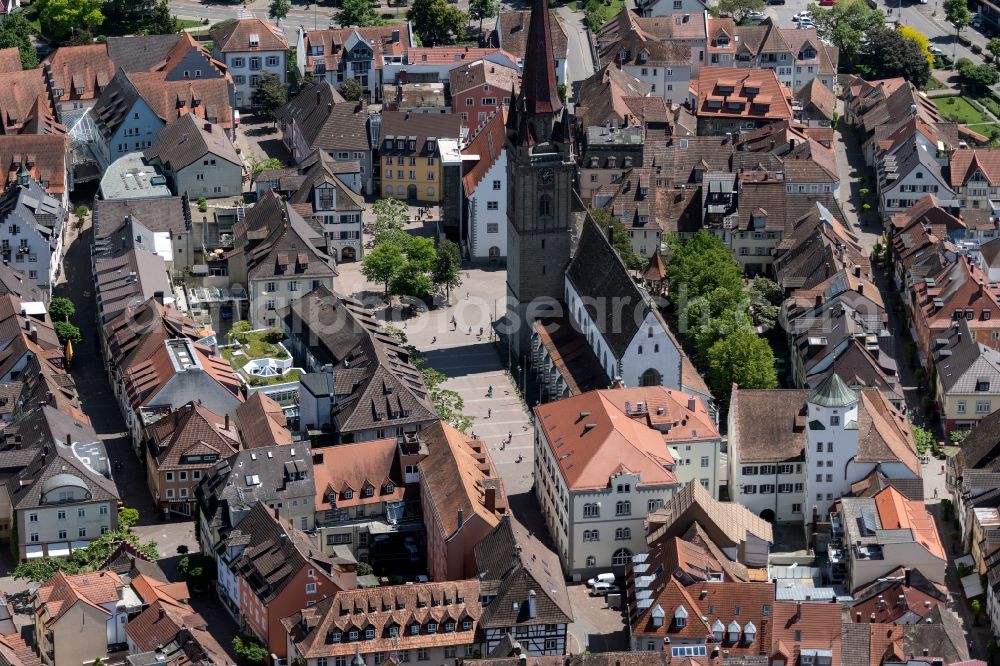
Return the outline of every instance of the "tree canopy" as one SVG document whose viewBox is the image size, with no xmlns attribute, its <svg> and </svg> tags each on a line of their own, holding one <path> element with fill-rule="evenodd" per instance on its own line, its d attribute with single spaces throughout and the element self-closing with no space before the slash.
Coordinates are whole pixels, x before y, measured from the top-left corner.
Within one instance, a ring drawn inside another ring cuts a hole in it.
<svg viewBox="0 0 1000 666">
<path fill-rule="evenodd" d="M 407 18 L 412 22 L 413 28 L 424 46 L 448 45 L 456 43 L 465 33 L 465 29 L 468 19 L 467 14 L 445 0 L 414 0 L 413 4 L 407 14 Z"/>
<path fill-rule="evenodd" d="M 21 66 L 23 70 L 33 69 L 38 66 L 38 59 L 36 50 L 31 40 L 34 30 L 33 26 L 24 16 L 22 12 L 13 12 L 0 21 L 0 48 L 9 48 L 14 47 L 18 48 L 21 61 Z"/>
<path fill-rule="evenodd" d="M 967 0 L 944 0 L 943 7 L 946 20 L 956 28 L 956 32 L 959 32 L 970 24 L 972 20 L 972 14 L 969 8 Z"/>
<path fill-rule="evenodd" d="M 480 34 L 483 30 L 483 21 L 487 18 L 492 18 L 497 16 L 500 12 L 501 6 L 498 0 L 470 0 L 469 7 L 469 16 L 474 20 L 479 20 L 480 24 Z"/>
<path fill-rule="evenodd" d="M 985 64 L 976 64 L 967 58 L 960 58 L 956 64 L 956 68 L 962 85 L 977 93 L 981 93 L 988 92 L 990 87 L 994 85 L 1000 81 L 1000 75 L 994 66 Z"/>
<path fill-rule="evenodd" d="M 449 298 L 451 289 L 459 287 L 462 283 L 461 262 L 459 248 L 455 243 L 447 239 L 443 239 L 438 245 L 435 262 L 431 275 L 432 282 L 436 288 L 444 287 Z"/>
<path fill-rule="evenodd" d="M 55 38 L 61 40 L 69 38 L 74 30 L 88 29 L 103 24 L 105 18 L 103 12 L 103 0 L 35 0 L 35 5 L 42 32 Z"/>
<path fill-rule="evenodd" d="M 767 341 L 748 328 L 738 328 L 714 343 L 708 353 L 709 379 L 713 390 L 717 396 L 727 401 L 734 383 L 745 389 L 769 389 L 778 387 L 774 355 Z"/>
<path fill-rule="evenodd" d="M 290 0 L 270 0 L 268 10 L 268 14 L 271 19 L 275 20 L 277 25 L 280 25 L 280 21 L 285 18 L 286 18 L 291 8 Z"/>
<path fill-rule="evenodd" d="M 361 100 L 364 94 L 364 89 L 358 80 L 353 78 L 347 78 L 341 85 L 339 89 L 340 94 L 348 101 L 356 101 Z"/>
<path fill-rule="evenodd" d="M 838 0 L 832 7 L 823 7 L 813 4 L 808 5 L 819 36 L 830 41 L 840 50 L 841 56 L 853 62 L 861 50 L 863 38 L 870 29 L 884 24 L 884 15 L 880 9 L 871 9 L 864 0 Z"/>
<path fill-rule="evenodd" d="M 924 87 L 931 75 L 931 68 L 918 43 L 914 40 L 906 37 L 896 28 L 883 25 L 867 31 L 868 42 L 864 48 L 862 60 L 872 73 L 873 78 L 886 78 L 903 77 L 919 88 Z"/>
<path fill-rule="evenodd" d="M 287 92 L 285 87 L 274 74 L 265 73 L 251 93 L 251 107 L 264 118 L 273 122 L 277 122 L 277 113 L 287 100 Z"/>
<path fill-rule="evenodd" d="M 75 306 L 70 299 L 63 297 L 53 297 L 49 304 L 49 315 L 63 321 L 69 321 L 75 313 Z"/>
<path fill-rule="evenodd" d="M 898 29 L 901 36 L 912 41 L 916 42 L 928 63 L 929 67 L 933 68 L 936 59 L 930 50 L 930 41 L 928 37 L 914 28 L 907 26 L 901 25 Z"/>
<path fill-rule="evenodd" d="M 383 22 L 370 0 L 342 0 L 337 18 L 337 22 L 343 27 L 359 26 L 360 27 L 378 25 Z"/>
<path fill-rule="evenodd" d="M 716 12 L 720 15 L 727 15 L 731 17 L 738 23 L 743 23 L 752 12 L 760 12 L 765 8 L 765 4 L 764 0 L 720 0 L 716 6 Z"/>
</svg>

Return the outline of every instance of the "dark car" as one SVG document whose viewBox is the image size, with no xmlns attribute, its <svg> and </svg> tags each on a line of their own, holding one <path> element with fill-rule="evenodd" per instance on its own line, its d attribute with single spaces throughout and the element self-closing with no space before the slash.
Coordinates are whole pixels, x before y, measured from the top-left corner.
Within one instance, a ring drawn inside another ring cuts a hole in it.
<svg viewBox="0 0 1000 666">
<path fill-rule="evenodd" d="M 785 0 L 766 0 L 767 5 L 783 5 L 785 4 Z"/>
</svg>

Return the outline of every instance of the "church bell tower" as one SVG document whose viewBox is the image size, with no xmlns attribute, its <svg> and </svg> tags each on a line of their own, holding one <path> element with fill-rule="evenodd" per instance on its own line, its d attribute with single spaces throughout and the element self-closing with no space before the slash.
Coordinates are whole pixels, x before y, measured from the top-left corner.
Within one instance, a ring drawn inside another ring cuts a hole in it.
<svg viewBox="0 0 1000 666">
<path fill-rule="evenodd" d="M 511 106 L 507 127 L 508 254 L 507 259 L 507 331 L 501 331 L 510 336 L 514 353 L 520 358 L 529 352 L 532 321 L 553 311 L 554 301 L 563 300 L 565 271 L 571 257 L 571 207 L 575 170 L 568 117 L 558 93 L 550 16 L 546 0 L 533 0 L 521 87 Z"/>
</svg>

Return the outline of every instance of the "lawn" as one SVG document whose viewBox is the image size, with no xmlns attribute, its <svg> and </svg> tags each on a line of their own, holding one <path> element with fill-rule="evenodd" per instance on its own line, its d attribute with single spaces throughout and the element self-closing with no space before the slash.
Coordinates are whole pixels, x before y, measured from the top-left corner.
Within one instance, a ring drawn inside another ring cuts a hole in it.
<svg viewBox="0 0 1000 666">
<path fill-rule="evenodd" d="M 265 332 L 253 332 L 245 334 L 245 339 L 239 348 L 233 347 L 222 347 L 222 354 L 235 368 L 240 369 L 251 360 L 267 358 L 284 359 L 288 358 L 288 354 L 283 351 L 281 347 L 276 344 L 269 343 L 264 340 Z M 234 357 L 233 351 L 242 350 L 243 354 Z"/>
<path fill-rule="evenodd" d="M 252 375 L 246 377 L 248 384 L 253 387 L 266 386 L 277 384 L 296 382 L 300 380 L 300 370 L 293 369 L 282 375 L 270 376 L 260 376 Z"/>
<path fill-rule="evenodd" d="M 203 20 L 195 19 L 186 19 L 178 18 L 177 20 L 179 28 L 183 30 L 190 28 L 198 27 L 204 25 Z"/>
<path fill-rule="evenodd" d="M 1000 117 L 1000 102 L 996 98 L 989 94 L 986 94 L 976 100 L 997 117 Z"/>
<path fill-rule="evenodd" d="M 977 125 L 988 124 L 992 122 L 991 118 L 977 108 L 967 98 L 960 96 L 945 96 L 932 99 L 943 116 L 949 120 L 967 125 Z"/>
<path fill-rule="evenodd" d="M 585 5 L 586 15 L 586 20 L 590 28 L 595 32 L 609 20 L 619 14 L 624 7 L 624 0 L 588 0 Z"/>
</svg>

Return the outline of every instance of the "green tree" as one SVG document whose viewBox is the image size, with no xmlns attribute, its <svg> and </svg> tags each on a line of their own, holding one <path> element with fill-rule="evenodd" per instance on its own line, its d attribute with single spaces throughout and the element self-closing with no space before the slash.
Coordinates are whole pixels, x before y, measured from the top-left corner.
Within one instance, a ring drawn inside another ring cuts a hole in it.
<svg viewBox="0 0 1000 666">
<path fill-rule="evenodd" d="M 392 294 L 420 298 L 429 294 L 433 286 L 430 276 L 416 264 L 407 261 L 399 272 L 390 281 L 389 289 Z"/>
<path fill-rule="evenodd" d="M 1000 38 L 991 38 L 987 44 L 986 49 L 996 58 L 1000 58 Z"/>
<path fill-rule="evenodd" d="M 945 19 L 955 27 L 955 37 L 953 43 L 953 57 L 957 45 L 958 37 L 961 31 L 971 23 L 972 19 L 972 14 L 968 6 L 967 0 L 944 0 L 943 7 L 945 15 Z"/>
<path fill-rule="evenodd" d="M 443 239 L 437 249 L 437 255 L 431 277 L 432 282 L 436 288 L 445 287 L 447 298 L 450 298 L 450 289 L 459 287 L 462 282 L 461 263 L 458 245 L 447 239 Z"/>
<path fill-rule="evenodd" d="M 431 402 L 439 418 L 445 421 L 462 432 L 467 432 L 475 422 L 473 417 L 466 416 L 461 412 L 464 408 L 464 400 L 457 392 L 442 387 L 446 377 L 437 370 L 421 364 L 421 372 L 424 382 L 428 389 Z"/>
<path fill-rule="evenodd" d="M 875 78 L 886 78 L 903 77 L 919 88 L 924 87 L 931 75 L 931 68 L 918 43 L 912 39 L 907 38 L 896 28 L 888 26 L 879 26 L 868 31 L 868 43 L 865 48 L 862 60 L 870 70 Z"/>
<path fill-rule="evenodd" d="M 75 306 L 70 299 L 63 297 L 53 297 L 49 304 L 49 312 L 50 316 L 55 317 L 62 321 L 69 321 L 75 313 Z"/>
<path fill-rule="evenodd" d="M 706 296 L 719 287 L 731 293 L 740 293 L 742 289 L 742 271 L 731 253 L 717 237 L 704 230 L 699 230 L 694 236 L 676 248 L 673 256 L 667 267 L 667 273 L 672 293 L 679 294 L 684 290 L 689 299 Z"/>
<path fill-rule="evenodd" d="M 388 241 L 377 242 L 371 251 L 366 254 L 362 261 L 361 271 L 367 280 L 384 285 L 384 294 L 387 299 L 390 292 L 390 283 L 400 274 L 407 262 L 403 249 L 398 242 Z"/>
<path fill-rule="evenodd" d="M 268 651 L 256 639 L 237 635 L 233 639 L 232 643 L 233 651 L 238 659 L 243 663 L 248 665 L 259 664 L 263 664 L 268 657 Z"/>
<path fill-rule="evenodd" d="M 936 445 L 936 439 L 933 433 L 929 430 L 918 425 L 911 423 L 910 427 L 914 437 L 917 451 L 920 455 L 927 453 L 930 449 Z"/>
<path fill-rule="evenodd" d="M 280 21 L 285 18 L 286 18 L 291 8 L 291 3 L 287 0 L 271 0 L 268 9 L 268 14 L 271 19 L 275 20 L 277 25 L 280 25 Z"/>
<path fill-rule="evenodd" d="M 610 230 L 612 245 L 623 262 L 631 270 L 641 270 L 645 265 L 646 261 L 633 248 L 630 235 L 626 226 L 607 209 L 598 208 L 590 210 L 590 215 L 599 228 L 606 231 Z"/>
<path fill-rule="evenodd" d="M 861 49 L 862 39 L 870 29 L 884 24 L 884 15 L 880 9 L 871 9 L 864 0 L 839 0 L 831 7 L 823 7 L 813 4 L 808 5 L 819 36 L 832 42 L 840 51 L 841 57 L 854 62 Z"/>
<path fill-rule="evenodd" d="M 145 15 L 142 25 L 142 30 L 148 34 L 172 34 L 180 31 L 180 25 L 176 16 L 172 14 L 167 0 L 159 0 L 155 4 L 150 12 Z"/>
<path fill-rule="evenodd" d="M 412 236 L 407 234 L 403 234 L 404 240 L 403 246 L 408 264 L 413 265 L 419 272 L 429 273 L 433 270 L 437 257 L 437 251 L 435 247 L 433 239 L 426 237 Z"/>
<path fill-rule="evenodd" d="M 407 14 L 407 18 L 412 22 L 414 30 L 424 46 L 430 46 L 454 44 L 464 35 L 468 18 L 465 12 L 450 4 L 445 0 L 415 0 Z"/>
<path fill-rule="evenodd" d="M 764 0 L 719 0 L 717 7 L 718 14 L 731 16 L 738 23 L 743 23 L 752 12 L 759 12 L 765 8 L 765 4 Z"/>
<path fill-rule="evenodd" d="M 364 89 L 358 80 L 353 78 L 348 78 L 340 86 L 339 91 L 346 101 L 356 101 L 361 100 L 364 94 Z"/>
<path fill-rule="evenodd" d="M 21 580 L 26 580 L 37 583 L 42 583 L 48 580 L 56 573 L 61 571 L 71 575 L 79 572 L 79 568 L 73 561 L 57 558 L 44 557 L 19 563 L 12 572 L 13 578 Z"/>
<path fill-rule="evenodd" d="M 65 346 L 67 343 L 71 343 L 74 347 L 78 345 L 82 339 L 82 335 L 79 328 L 71 323 L 64 321 L 57 321 L 53 324 L 59 343 Z"/>
<path fill-rule="evenodd" d="M 252 160 L 250 164 L 250 171 L 252 178 L 256 178 L 262 171 L 267 170 L 280 169 L 284 167 L 284 165 L 279 159 L 271 157 L 273 158 L 262 158 Z"/>
<path fill-rule="evenodd" d="M 253 328 L 249 321 L 241 320 L 234 323 L 231 327 L 229 333 L 230 337 L 240 343 L 246 343 L 248 338 L 247 335 Z"/>
<path fill-rule="evenodd" d="M 359 562 L 357 566 L 357 574 L 360 576 L 368 575 L 372 575 L 373 571 L 372 567 L 369 563 L 363 562 Z"/>
<path fill-rule="evenodd" d="M 101 25 L 104 21 L 102 10 L 103 0 L 35 0 L 34 4 L 36 9 L 42 31 L 47 34 L 58 39 L 66 39 L 75 31 Z"/>
<path fill-rule="evenodd" d="M 777 387 L 777 378 L 774 355 L 767 341 L 759 337 L 752 331 L 745 328 L 740 328 L 716 342 L 708 352 L 709 379 L 713 394 L 721 397 L 728 402 L 732 384 L 748 389 L 769 389 Z"/>
<path fill-rule="evenodd" d="M 276 124 L 278 111 L 287 102 L 287 92 L 285 87 L 274 74 L 266 73 L 261 78 L 251 94 L 251 106 L 258 115 Z"/>
<path fill-rule="evenodd" d="M 496 0 L 470 0 L 469 7 L 469 16 L 474 20 L 479 20 L 479 33 L 483 34 L 483 19 L 496 17 L 500 11 L 500 3 Z"/>
<path fill-rule="evenodd" d="M 377 200 L 373 206 L 373 213 L 375 217 L 375 222 L 373 226 L 373 234 L 377 243 L 385 233 L 401 232 L 408 220 L 408 209 L 405 203 L 399 200 L 388 198 Z"/>
<path fill-rule="evenodd" d="M 953 445 L 961 445 L 964 441 L 969 435 L 972 431 L 969 429 L 958 429 L 952 430 L 949 434 L 949 438 Z"/>
<path fill-rule="evenodd" d="M 898 28 L 900 35 L 907 39 L 914 41 L 918 44 L 920 51 L 928 62 L 928 66 L 933 68 L 936 58 L 930 51 L 930 41 L 928 37 L 914 28 L 907 26 L 900 25 Z"/>
<path fill-rule="evenodd" d="M 118 525 L 120 529 L 128 531 L 138 522 L 140 515 L 137 509 L 126 507 L 121 507 L 118 512 Z"/>
<path fill-rule="evenodd" d="M 336 20 L 343 28 L 357 26 L 361 27 L 382 24 L 382 20 L 372 4 L 371 0 L 343 0 Z"/>
<path fill-rule="evenodd" d="M 769 329 L 775 326 L 779 313 L 779 308 L 784 295 L 780 285 L 768 278 L 759 275 L 754 281 L 748 293 L 749 307 L 755 326 L 760 326 Z"/>
<path fill-rule="evenodd" d="M 31 23 L 27 20 L 22 12 L 15 12 L 6 16 L 0 24 L 0 48 L 9 48 L 14 47 L 18 48 L 21 61 L 22 70 L 35 69 L 38 65 L 37 52 L 32 41 L 34 29 Z"/>
<path fill-rule="evenodd" d="M 981 600 L 979 598 L 975 598 L 970 601 L 970 607 L 974 614 L 974 625 L 978 626 L 980 621 L 980 617 L 983 609 Z"/>
<path fill-rule="evenodd" d="M 968 88 L 973 92 L 977 94 L 987 93 L 991 86 L 995 85 L 1000 79 L 1000 75 L 994 66 L 985 64 L 975 64 L 970 60 L 966 58 L 960 58 L 956 65 L 962 85 Z"/>
</svg>

